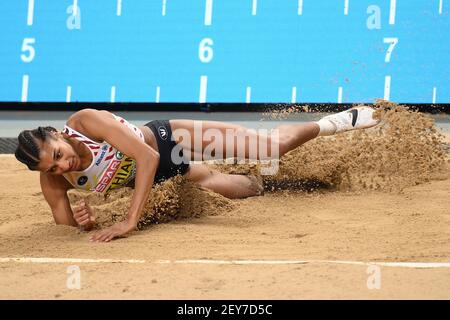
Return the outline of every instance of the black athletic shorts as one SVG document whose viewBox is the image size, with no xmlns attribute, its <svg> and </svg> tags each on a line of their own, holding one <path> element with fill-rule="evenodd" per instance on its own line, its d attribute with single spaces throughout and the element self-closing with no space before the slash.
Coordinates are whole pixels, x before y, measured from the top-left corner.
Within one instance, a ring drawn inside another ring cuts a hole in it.
<svg viewBox="0 0 450 320">
<path fill-rule="evenodd" d="M 189 170 L 189 160 L 185 158 L 181 147 L 178 147 L 176 159 L 172 159 L 172 150 L 177 144 L 173 138 L 169 120 L 154 120 L 144 125 L 151 129 L 157 141 L 158 151 L 160 155 L 160 161 L 156 173 L 154 181 L 157 183 L 166 180 L 179 174 L 183 175 Z"/>
</svg>

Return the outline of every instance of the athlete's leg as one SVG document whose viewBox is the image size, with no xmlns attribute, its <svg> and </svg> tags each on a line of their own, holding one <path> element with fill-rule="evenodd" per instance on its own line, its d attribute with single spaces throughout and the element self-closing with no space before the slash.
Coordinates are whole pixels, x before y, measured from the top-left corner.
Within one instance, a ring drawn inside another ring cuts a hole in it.
<svg viewBox="0 0 450 320">
<path fill-rule="evenodd" d="M 197 160 L 205 160 L 201 156 L 209 153 L 214 149 L 216 159 L 221 159 L 229 157 L 241 157 L 261 160 L 280 157 L 319 135 L 329 135 L 350 130 L 368 128 L 377 124 L 379 120 L 373 118 L 375 109 L 363 106 L 327 116 L 318 121 L 298 124 L 286 124 L 276 127 L 276 135 L 260 133 L 242 126 L 214 121 L 172 120 L 170 122 L 175 139 L 193 158 L 195 154 L 200 155 Z M 214 148 L 210 146 L 216 141 Z M 272 150 L 274 146 L 277 150 Z"/>
<path fill-rule="evenodd" d="M 191 164 L 189 170 L 185 176 L 188 179 L 197 183 L 201 186 L 209 189 L 231 199 L 240 198 L 245 198 L 247 197 L 261 195 L 264 191 L 262 183 L 253 176 L 230 174 L 225 174 L 209 168 L 203 164 Z"/>
<path fill-rule="evenodd" d="M 373 110 L 369 108 L 360 108 L 356 111 L 348 111 L 325 117 L 319 121 L 300 124 L 278 125 L 278 137 L 273 138 L 271 135 L 259 134 L 242 126 L 214 121 L 172 120 L 170 122 L 175 140 L 183 147 L 185 154 L 190 154 L 193 160 L 204 160 L 205 151 L 215 139 L 221 140 L 216 146 L 216 159 L 222 159 L 226 157 L 237 157 L 241 155 L 245 158 L 252 158 L 261 159 L 261 154 L 266 155 L 270 158 L 279 157 L 319 135 L 327 135 L 360 128 L 366 128 L 374 125 L 379 122 L 372 118 Z M 191 170 L 186 174 L 187 178 L 199 183 L 203 186 L 230 198 L 241 198 L 261 194 L 263 185 L 250 176 L 222 174 L 203 165 L 191 165 Z M 272 149 L 273 144 L 279 150 L 275 153 Z M 260 148 L 268 148 L 261 152 Z M 243 146 L 241 151 L 239 146 Z M 200 156 L 195 159 L 195 155 Z"/>
<path fill-rule="evenodd" d="M 272 137 L 271 134 L 263 134 L 247 128 L 238 125 L 215 121 L 175 120 L 170 120 L 172 131 L 176 140 L 183 148 L 186 155 L 190 154 L 192 160 L 206 160 L 204 156 L 208 154 L 206 148 L 212 147 L 213 143 L 217 143 L 218 148 L 214 152 L 215 159 L 223 159 L 227 157 L 239 157 L 256 159 L 280 157 L 291 150 L 318 136 L 319 132 L 319 126 L 316 122 L 311 122 L 299 124 L 288 124 L 277 126 L 278 136 Z M 279 150 L 272 150 L 273 146 Z"/>
</svg>

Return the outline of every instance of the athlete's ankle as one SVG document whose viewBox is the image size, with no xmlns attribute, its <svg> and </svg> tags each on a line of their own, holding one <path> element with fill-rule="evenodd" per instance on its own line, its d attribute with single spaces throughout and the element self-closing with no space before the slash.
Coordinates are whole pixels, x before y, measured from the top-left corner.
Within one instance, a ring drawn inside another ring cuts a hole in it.
<svg viewBox="0 0 450 320">
<path fill-rule="evenodd" d="M 335 134 L 335 133 L 337 129 L 336 125 L 334 123 L 327 119 L 326 119 L 323 118 L 318 121 L 315 122 L 319 125 L 319 132 L 318 136 L 329 136 Z"/>
</svg>

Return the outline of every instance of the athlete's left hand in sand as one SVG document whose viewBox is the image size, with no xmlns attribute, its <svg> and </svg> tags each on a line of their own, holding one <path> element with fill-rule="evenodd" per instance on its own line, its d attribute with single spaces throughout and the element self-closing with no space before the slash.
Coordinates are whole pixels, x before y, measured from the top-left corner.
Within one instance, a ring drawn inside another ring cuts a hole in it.
<svg viewBox="0 0 450 320">
<path fill-rule="evenodd" d="M 89 238 L 90 241 L 95 242 L 108 242 L 115 238 L 122 237 L 126 236 L 126 234 L 136 229 L 137 225 L 137 222 L 132 221 L 129 219 L 125 219 L 124 221 L 117 223 L 110 227 L 97 232 Z"/>
</svg>

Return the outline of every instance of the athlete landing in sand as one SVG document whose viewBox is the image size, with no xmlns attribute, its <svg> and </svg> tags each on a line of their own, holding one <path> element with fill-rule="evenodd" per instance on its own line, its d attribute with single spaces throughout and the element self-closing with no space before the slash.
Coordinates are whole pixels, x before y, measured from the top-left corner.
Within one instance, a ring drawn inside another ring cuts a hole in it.
<svg viewBox="0 0 450 320">
<path fill-rule="evenodd" d="M 372 127 L 379 122 L 373 118 L 374 110 L 368 107 L 357 107 L 350 110 L 327 116 L 316 122 L 282 125 L 277 127 L 277 135 L 265 135 L 241 126 L 213 121 L 176 120 L 152 121 L 143 126 L 137 127 L 110 112 L 91 109 L 85 109 L 75 113 L 68 119 L 65 128 L 60 132 L 51 127 L 40 127 L 34 130 L 25 130 L 18 135 L 19 144 L 15 154 L 16 158 L 30 169 L 40 171 L 40 182 L 43 194 L 51 209 L 56 223 L 83 227 L 85 231 L 92 229 L 94 225 L 91 208 L 84 202 L 72 211 L 67 193 L 68 190 L 73 188 L 105 193 L 119 187 L 130 186 L 135 188 L 126 219 L 108 228 L 99 231 L 90 237 L 90 241 L 109 241 L 117 237 L 123 236 L 135 229 L 154 182 L 159 182 L 179 174 L 183 175 L 188 179 L 229 198 L 241 198 L 263 194 L 263 185 L 253 176 L 226 174 L 213 170 L 202 164 L 190 164 L 189 160 L 197 160 L 200 153 L 202 159 L 211 142 L 211 134 L 215 141 L 219 136 L 224 137 L 220 152 L 216 153 L 233 157 L 253 158 L 255 154 L 258 160 L 277 158 L 318 136 L 329 135 L 350 130 Z M 258 141 L 255 146 L 251 141 Z"/>
</svg>

